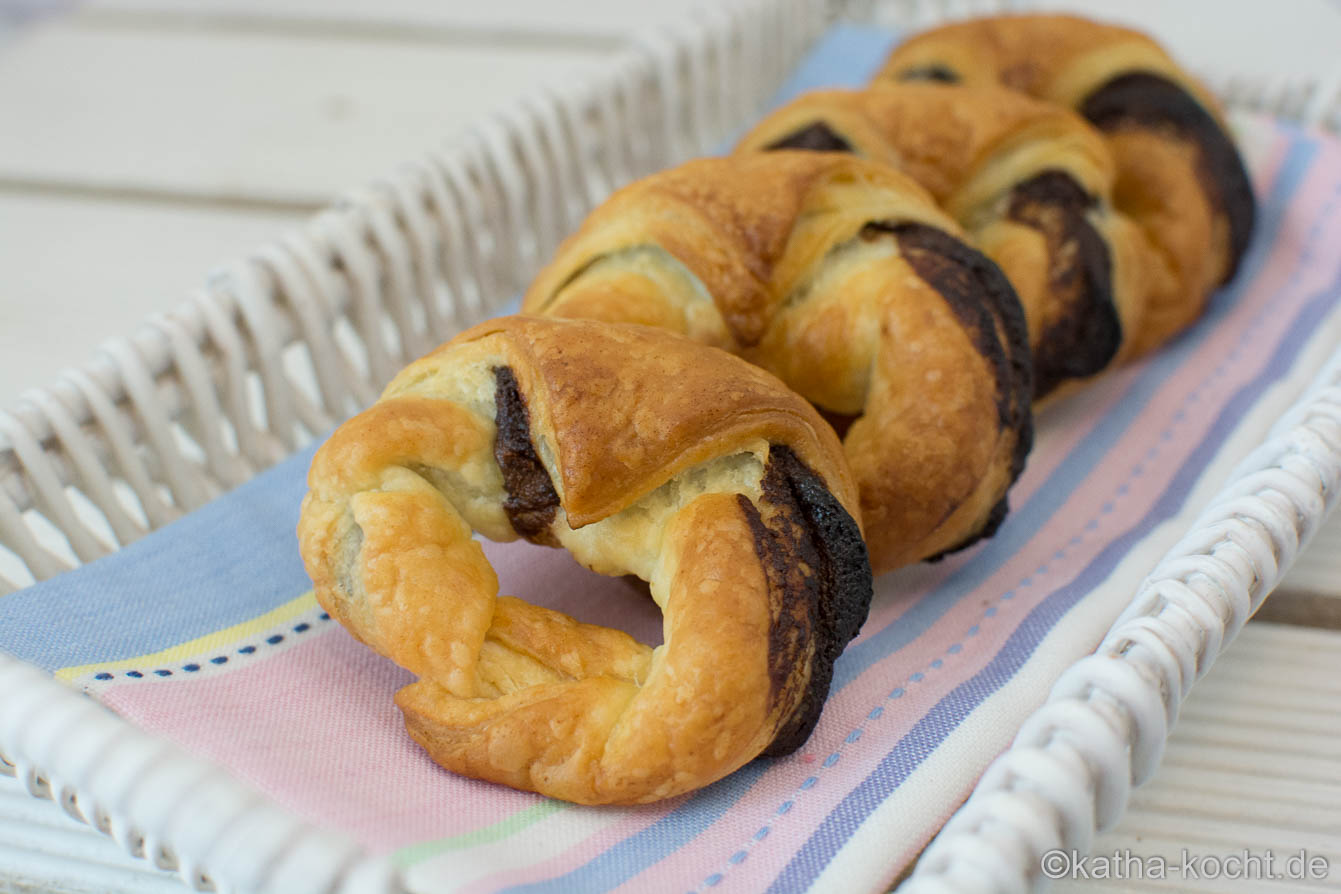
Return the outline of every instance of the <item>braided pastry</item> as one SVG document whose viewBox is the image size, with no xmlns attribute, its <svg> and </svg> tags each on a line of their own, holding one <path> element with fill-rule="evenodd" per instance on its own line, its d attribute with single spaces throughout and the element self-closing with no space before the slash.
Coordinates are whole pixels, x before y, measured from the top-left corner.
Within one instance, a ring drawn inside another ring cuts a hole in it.
<svg viewBox="0 0 1341 894">
<path fill-rule="evenodd" d="M 1074 109 L 1103 133 L 1116 163 L 1113 203 L 1145 232 L 1152 247 L 1146 266 L 1147 298 L 1132 350 L 1138 354 L 1157 346 L 1197 317 L 1212 290 L 1232 277 L 1248 243 L 1254 223 L 1255 203 L 1250 180 L 1213 99 L 1201 84 L 1179 67 L 1155 41 L 1138 32 L 1069 16 L 1023 15 L 980 19 L 942 27 L 916 36 L 894 50 L 877 80 L 929 80 L 967 85 L 1000 85 Z"/>
<path fill-rule="evenodd" d="M 839 431 L 861 493 L 861 513 L 872 565 L 878 572 L 956 549 L 992 532 L 1005 514 L 1005 491 L 1020 473 L 1032 440 L 1030 361 L 1022 311 L 1011 286 L 994 263 L 961 241 L 958 227 L 916 183 L 888 166 L 834 153 L 780 152 L 698 160 L 633 183 L 597 208 L 534 281 L 522 305 L 530 313 L 652 324 L 730 350 L 771 371 L 824 411 Z"/>
<path fill-rule="evenodd" d="M 806 94 L 767 117 L 742 139 L 737 151 L 796 148 L 852 152 L 899 168 L 929 190 L 936 201 L 967 229 L 973 241 L 999 264 L 1016 289 L 1025 311 L 1033 354 L 1035 398 L 1042 398 L 1065 381 L 1093 376 L 1114 361 L 1126 333 L 1138 332 L 1144 296 L 1141 260 L 1148 249 L 1143 235 L 1129 220 L 1111 209 L 1114 164 L 1101 136 L 1071 111 L 999 87 L 963 88 L 932 84 L 889 85 L 854 91 L 823 91 Z"/>
<path fill-rule="evenodd" d="M 421 677 L 396 695 L 410 733 L 438 763 L 454 771 L 581 803 L 636 803 L 664 798 L 708 784 L 761 754 L 786 754 L 808 738 L 827 694 L 834 660 L 865 620 L 872 580 L 854 511 L 857 495 L 837 438 L 812 408 L 773 377 L 737 358 L 648 327 L 514 317 L 478 325 L 400 372 L 377 403 L 339 428 L 313 459 L 299 530 L 302 553 L 320 603 L 359 639 Z M 640 576 L 665 614 L 665 644 L 653 650 L 617 630 L 591 625 L 498 593 L 498 581 L 471 531 L 496 540 L 526 539 L 567 548 L 580 562 L 601 573 Z"/>
</svg>

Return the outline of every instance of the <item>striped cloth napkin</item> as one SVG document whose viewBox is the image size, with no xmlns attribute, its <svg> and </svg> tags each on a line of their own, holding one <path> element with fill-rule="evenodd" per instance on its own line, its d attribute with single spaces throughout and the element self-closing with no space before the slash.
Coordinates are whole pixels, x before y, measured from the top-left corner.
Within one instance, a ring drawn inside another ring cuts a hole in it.
<svg viewBox="0 0 1341 894">
<path fill-rule="evenodd" d="M 630 809 L 580 807 L 452 775 L 434 766 L 406 736 L 391 696 L 410 676 L 355 642 L 312 599 L 293 536 L 310 450 L 114 556 L 0 600 L 0 647 L 46 669 L 139 725 L 220 763 L 296 814 L 345 834 L 398 864 L 414 891 L 875 891 L 892 882 L 938 829 L 1065 667 L 1095 646 L 1149 569 L 1341 339 L 1341 145 L 1261 118 L 1237 121 L 1261 200 L 1260 232 L 1236 279 L 1193 330 L 1140 364 L 1117 372 L 1044 414 L 1026 473 L 1012 493 L 1013 512 L 994 539 L 939 564 L 911 568 L 879 579 L 871 618 L 837 665 L 830 701 L 810 742 L 788 758 L 758 760 L 710 788 L 660 804 Z M 659 642 L 661 622 L 649 600 L 634 598 L 624 582 L 593 576 L 561 552 L 525 544 L 487 545 L 504 590 Z M 863 83 L 894 40 L 890 33 L 844 27 L 829 33 L 778 99 L 815 86 Z"/>
</svg>

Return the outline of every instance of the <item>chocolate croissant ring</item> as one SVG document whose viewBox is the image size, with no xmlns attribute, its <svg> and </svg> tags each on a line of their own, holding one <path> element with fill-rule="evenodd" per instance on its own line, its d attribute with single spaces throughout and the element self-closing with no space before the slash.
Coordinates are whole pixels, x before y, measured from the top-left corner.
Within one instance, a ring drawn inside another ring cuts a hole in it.
<svg viewBox="0 0 1341 894">
<path fill-rule="evenodd" d="M 1154 249 L 1148 265 L 1149 286 L 1144 318 L 1134 347 L 1138 353 L 1157 346 L 1198 316 L 1212 290 L 1232 277 L 1248 245 L 1255 218 L 1255 201 L 1249 177 L 1212 96 L 1155 42 L 1141 32 L 1061 15 L 1018 15 L 971 20 L 924 32 L 895 49 L 876 80 L 931 80 L 969 85 L 999 85 L 1072 108 L 1103 132 L 1118 167 L 1113 204 L 1142 228 Z"/>
<path fill-rule="evenodd" d="M 1119 353 L 1124 334 L 1138 332 L 1145 295 L 1141 273 L 1148 244 L 1132 222 L 1112 208 L 1114 164 L 1101 135 L 1071 111 L 1003 88 L 888 83 L 863 90 L 820 91 L 806 94 L 768 116 L 743 138 L 737 152 L 797 148 L 850 152 L 895 166 L 929 190 L 934 199 L 966 229 L 974 243 L 1002 267 L 1023 303 L 1033 353 L 1035 398 L 1041 398 L 1066 381 L 1091 377 L 1108 367 Z"/>
<path fill-rule="evenodd" d="M 959 548 L 993 532 L 1006 512 L 1006 492 L 1021 470 L 1032 440 L 1030 359 L 1022 310 L 1009 281 L 992 261 L 965 243 L 958 227 L 914 181 L 885 165 L 840 154 L 793 151 L 701 159 L 641 180 L 619 191 L 594 211 L 534 281 L 522 305 L 529 313 L 653 324 L 732 351 L 769 370 L 824 411 L 841 435 L 861 493 L 861 515 L 874 569 L 879 572 Z"/>
<path fill-rule="evenodd" d="M 401 371 L 378 402 L 340 427 L 314 457 L 299 528 L 302 553 L 320 603 L 361 641 L 421 677 L 396 695 L 410 734 L 438 764 L 456 772 L 580 803 L 637 803 L 666 798 L 713 782 L 761 754 L 786 754 L 807 740 L 826 698 L 834 660 L 867 617 L 872 583 L 865 547 L 855 518 L 856 491 L 837 439 L 817 413 L 773 376 L 723 352 L 647 327 L 512 316 L 479 325 Z M 504 595 L 473 531 L 495 540 L 528 539 L 565 548 L 593 571 L 643 578 L 664 614 L 665 644 L 653 649 L 624 634 Z"/>
</svg>

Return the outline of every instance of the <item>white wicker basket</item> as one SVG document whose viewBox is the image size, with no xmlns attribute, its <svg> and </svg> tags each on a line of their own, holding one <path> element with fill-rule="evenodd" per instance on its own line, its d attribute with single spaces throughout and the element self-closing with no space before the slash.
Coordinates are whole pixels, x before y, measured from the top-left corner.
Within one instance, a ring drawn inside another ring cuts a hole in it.
<svg viewBox="0 0 1341 894">
<path fill-rule="evenodd" d="M 711 7 L 693 24 L 644 36 L 587 84 L 537 95 L 480 124 L 467 139 L 423 157 L 337 203 L 302 229 L 221 271 L 177 310 L 151 318 L 133 337 L 111 341 L 100 355 L 0 414 L 0 560 L 0 594 L 104 555 L 248 479 L 368 402 L 399 367 L 462 328 L 497 312 L 588 209 L 619 184 L 710 149 L 754 115 L 838 11 L 823 0 L 743 0 Z M 1039 858 L 1052 847 L 1085 850 L 1095 831 L 1118 820 L 1131 787 L 1150 776 L 1189 685 L 1209 668 L 1321 522 L 1341 482 L 1341 353 L 1144 584 L 1097 652 L 1072 667 L 921 858 L 904 891 L 1021 891 L 1039 885 Z M 47 798 L 199 889 L 291 892 L 394 891 L 401 885 L 388 862 L 364 858 L 352 843 L 296 820 L 219 769 L 139 730 L 33 668 L 0 654 L 0 771 L 18 775 L 33 795 Z M 1229 104 L 1341 131 L 1339 85 L 1297 79 L 1271 83 L 1209 78 Z M 843 14 L 908 27 L 1000 6 L 989 2 L 850 3 Z"/>
</svg>

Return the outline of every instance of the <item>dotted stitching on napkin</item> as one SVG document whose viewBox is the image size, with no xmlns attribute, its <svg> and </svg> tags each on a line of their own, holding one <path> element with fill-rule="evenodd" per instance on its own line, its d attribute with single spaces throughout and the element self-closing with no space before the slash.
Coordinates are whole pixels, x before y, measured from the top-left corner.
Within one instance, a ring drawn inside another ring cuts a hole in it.
<svg viewBox="0 0 1341 894">
<path fill-rule="evenodd" d="M 1256 314 L 1246 327 L 1238 342 L 1229 350 L 1207 378 L 1184 397 L 1181 407 L 1175 409 L 1157 440 L 1131 468 L 1127 480 L 1115 486 L 1112 498 L 1102 504 L 1098 513 L 1086 522 L 1081 532 L 1071 537 L 1066 545 L 1055 552 L 1051 560 L 1042 564 L 998 597 L 998 604 L 1012 600 L 1017 591 L 1034 585 L 1038 578 L 1048 574 L 1053 563 L 1063 559 L 1100 529 L 1100 518 L 1112 515 L 1120 501 L 1129 494 L 1131 482 L 1140 477 L 1159 455 L 1161 446 L 1174 443 L 1176 430 L 1188 419 L 1187 407 L 1193 405 L 1234 367 L 1261 328 L 1260 324 L 1273 309 L 1269 304 Z M 796 799 L 795 794 L 778 807 L 772 820 L 761 827 L 743 847 L 732 853 L 721 870 L 708 875 L 700 885 L 713 888 L 724 880 L 726 872 L 745 861 L 755 846 L 770 834 L 772 823 L 792 810 Z M 1296 265 L 1286 283 L 1275 291 L 1280 292 L 1295 286 L 1302 269 L 1314 256 L 1313 245 L 1321 233 L 1322 223 L 1341 198 L 1339 185 L 1308 231 L 1305 246 L 1300 252 L 1302 264 Z M 844 746 L 858 741 L 866 730 L 864 723 L 851 731 L 835 751 L 822 762 L 821 769 L 798 784 L 797 791 L 807 791 L 818 784 L 823 771 L 839 762 Z M 866 722 L 878 720 L 884 714 L 884 707 L 877 705 L 866 715 Z M 983 612 L 983 620 L 989 620 L 998 616 L 998 605 L 988 605 Z M 896 687 L 886 697 L 885 702 L 899 699 L 907 693 L 904 687 Z M 919 670 L 909 675 L 904 685 L 923 681 L 926 675 Z M 947 648 L 947 654 L 956 655 L 962 652 L 963 642 L 956 642 Z M 967 628 L 962 639 L 978 635 L 980 623 Z M 929 669 L 940 669 L 945 663 L 940 657 L 930 662 Z M 804 762 L 813 762 L 814 756 L 802 756 Z"/>
<path fill-rule="evenodd" d="M 177 673 L 194 673 L 201 670 L 203 664 L 193 661 L 174 669 L 158 668 L 151 671 L 132 670 L 124 671 L 119 674 L 104 671 L 94 675 L 94 679 L 100 681 L 110 681 L 119 676 L 134 679 L 142 679 L 148 674 L 162 678 L 170 677 Z M 248 656 L 257 653 L 257 646 L 249 644 L 236 649 L 233 654 L 219 654 L 208 659 L 209 663 L 217 666 L 227 664 L 231 657 L 239 655 Z M 264 645 L 278 645 L 285 640 L 285 634 L 274 634 L 265 638 Z M 308 622 L 302 622 L 291 627 L 292 633 L 301 634 L 311 629 L 312 625 Z M 323 611 L 318 617 L 320 621 L 330 621 L 332 616 Z"/>
<path fill-rule="evenodd" d="M 1067 545 L 1053 554 L 1052 558 L 1021 578 L 1013 588 L 1005 591 L 998 598 L 998 604 L 985 607 L 981 620 L 967 628 L 960 639 L 946 647 L 946 654 L 952 656 L 962 654 L 965 640 L 979 635 L 983 623 L 997 617 L 999 605 L 1013 599 L 1019 590 L 1034 586 L 1053 569 L 1055 563 L 1065 558 L 1101 527 L 1099 518 L 1114 513 L 1119 500 L 1129 492 L 1129 482 L 1124 482 L 1115 487 L 1115 498 L 1103 502 L 1098 514 L 1086 523 L 1082 533 L 1071 537 Z M 850 731 L 837 749 L 822 761 L 820 770 L 804 779 L 797 787 L 797 792 L 806 791 L 818 785 L 823 770 L 833 767 L 841 760 L 843 748 L 859 740 L 867 729 L 864 723 Z M 771 830 L 771 822 L 759 829 L 746 845 L 732 854 L 722 872 L 715 872 L 703 879 L 702 886 L 714 887 L 724 880 L 726 870 L 743 862 L 750 854 L 754 844 L 763 840 Z M 915 671 L 908 675 L 903 686 L 894 687 L 885 698 L 886 703 L 897 700 L 908 694 L 906 687 L 925 681 L 927 673 L 944 668 L 945 659 L 938 657 L 929 662 L 925 671 Z M 794 796 L 781 804 L 775 813 L 775 819 L 788 813 L 796 805 Z M 866 722 L 878 720 L 884 714 L 884 705 L 877 705 L 866 714 Z M 1170 425 L 1165 431 L 1170 432 L 1186 418 L 1186 413 L 1180 410 L 1172 416 Z M 1144 471 L 1140 462 L 1130 470 L 1129 479 L 1139 477 Z M 1216 370 L 1212 378 L 1222 375 L 1228 369 L 1228 365 Z M 1146 458 L 1153 459 L 1157 452 L 1153 450 Z M 1172 441 L 1172 435 L 1160 441 Z"/>
</svg>

